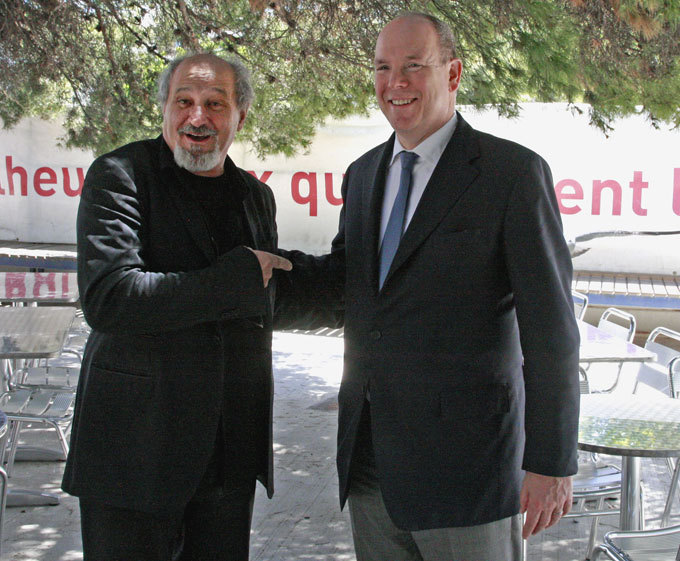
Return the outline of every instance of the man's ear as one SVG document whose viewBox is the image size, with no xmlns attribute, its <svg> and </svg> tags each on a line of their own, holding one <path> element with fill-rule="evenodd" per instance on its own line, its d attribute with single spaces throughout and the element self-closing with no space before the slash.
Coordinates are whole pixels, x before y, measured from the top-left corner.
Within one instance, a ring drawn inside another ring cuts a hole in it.
<svg viewBox="0 0 680 561">
<path fill-rule="evenodd" d="M 237 127 L 237 131 L 243 130 L 242 129 L 245 123 L 246 117 L 248 112 L 248 108 L 244 109 L 239 111 L 239 121 Z"/>
<path fill-rule="evenodd" d="M 457 90 L 459 86 L 461 77 L 462 69 L 462 60 L 455 58 L 449 62 L 449 91 L 453 92 Z"/>
</svg>

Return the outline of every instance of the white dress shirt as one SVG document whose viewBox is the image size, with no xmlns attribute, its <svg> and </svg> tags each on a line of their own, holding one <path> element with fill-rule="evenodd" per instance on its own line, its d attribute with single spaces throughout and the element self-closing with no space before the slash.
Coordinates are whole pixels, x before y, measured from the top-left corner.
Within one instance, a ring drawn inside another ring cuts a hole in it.
<svg viewBox="0 0 680 561">
<path fill-rule="evenodd" d="M 419 156 L 414 165 L 411 182 L 411 189 L 405 218 L 404 231 L 406 231 L 429 180 L 444 150 L 451 138 L 455 130 L 457 118 L 455 112 L 453 117 L 444 125 L 411 150 L 405 150 L 395 136 L 393 153 L 387 174 L 382 206 L 380 233 L 381 244 L 392 208 L 398 191 L 401 171 L 401 161 L 400 152 L 405 151 L 415 152 Z"/>
</svg>

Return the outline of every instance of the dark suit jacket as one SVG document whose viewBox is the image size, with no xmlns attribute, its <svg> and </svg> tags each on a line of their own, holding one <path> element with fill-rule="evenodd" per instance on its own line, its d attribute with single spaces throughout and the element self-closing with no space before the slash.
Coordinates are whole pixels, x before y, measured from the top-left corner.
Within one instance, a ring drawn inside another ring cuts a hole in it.
<svg viewBox="0 0 680 561">
<path fill-rule="evenodd" d="M 265 291 L 257 257 L 243 246 L 218 257 L 199 205 L 177 178 L 172 155 L 163 138 L 132 143 L 97 159 L 87 172 L 78 213 L 78 278 L 83 311 L 92 331 L 84 355 L 69 453 L 62 488 L 72 494 L 136 510 L 159 512 L 182 508 L 192 495 L 213 452 L 226 388 L 227 410 L 239 411 L 237 439 L 242 447 L 229 453 L 252 457 L 259 478 L 272 494 L 271 406 L 272 402 L 271 337 L 275 281 Z M 269 188 L 226 159 L 235 176 L 248 190 L 244 203 L 248 246 L 273 252 L 277 246 L 274 198 Z M 243 346 L 230 364 L 238 366 L 225 378 L 224 321 L 231 332 L 243 333 Z"/>
<path fill-rule="evenodd" d="M 336 253 L 344 247 L 346 260 L 345 365 L 339 400 L 338 464 L 341 504 L 347 499 L 350 466 L 360 415 L 369 386 L 373 438 L 377 467 L 386 507 L 398 527 L 413 530 L 483 524 L 518 513 L 523 468 L 540 474 L 563 476 L 575 473 L 579 395 L 577 370 L 579 339 L 570 296 L 571 260 L 563 235 L 549 167 L 538 155 L 519 145 L 473 130 L 459 115 L 457 128 L 434 171 L 396 255 L 382 290 L 378 291 L 378 243 L 382 193 L 394 138 L 363 155 L 348 168 L 344 181 L 340 231 L 333 244 Z"/>
</svg>

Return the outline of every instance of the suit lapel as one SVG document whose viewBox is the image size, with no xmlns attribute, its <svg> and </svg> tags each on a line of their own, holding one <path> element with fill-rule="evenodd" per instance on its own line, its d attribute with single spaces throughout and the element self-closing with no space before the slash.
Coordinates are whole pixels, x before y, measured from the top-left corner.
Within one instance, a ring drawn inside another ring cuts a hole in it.
<svg viewBox="0 0 680 561">
<path fill-rule="evenodd" d="M 363 222 L 362 228 L 363 246 L 363 251 L 365 263 L 365 269 L 368 273 L 368 282 L 377 289 L 378 281 L 378 257 L 380 230 L 381 211 L 388 165 L 393 151 L 394 143 L 394 133 L 389 140 L 384 144 L 382 150 L 376 152 L 374 163 L 370 164 L 369 168 L 372 172 L 372 176 L 367 177 L 362 194 Z"/>
<path fill-rule="evenodd" d="M 257 211 L 254 207 L 251 195 L 247 196 L 243 203 L 243 207 L 246 218 L 246 226 L 244 229 L 244 233 L 248 238 L 245 244 L 253 249 L 260 249 L 262 244 L 258 240 L 259 237 L 257 227 L 261 219 L 258 215 Z"/>
<path fill-rule="evenodd" d="M 478 156 L 479 150 L 474 131 L 462 118 L 459 113 L 455 132 L 445 149 L 425 189 L 410 223 L 404 234 L 385 281 L 386 284 L 390 277 L 427 238 L 449 212 L 468 188 L 479 172 L 470 162 Z"/>
</svg>

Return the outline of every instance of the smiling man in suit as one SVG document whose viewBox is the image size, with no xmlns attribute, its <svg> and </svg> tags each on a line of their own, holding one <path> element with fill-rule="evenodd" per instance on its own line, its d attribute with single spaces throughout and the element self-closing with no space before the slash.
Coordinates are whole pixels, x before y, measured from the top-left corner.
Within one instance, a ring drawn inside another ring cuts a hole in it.
<svg viewBox="0 0 680 561">
<path fill-rule="evenodd" d="M 571 507 L 571 475 L 577 471 L 576 449 L 579 397 L 577 369 L 579 338 L 570 298 L 571 260 L 563 235 L 549 167 L 541 157 L 522 146 L 474 130 L 454 109 L 462 68 L 449 27 L 427 14 L 407 13 L 390 22 L 378 36 L 375 54 L 375 89 L 379 105 L 396 133 L 386 142 L 365 154 L 348 167 L 343 185 L 344 204 L 333 254 L 344 257 L 346 270 L 345 367 L 339 398 L 338 462 L 341 504 L 348 499 L 358 561 L 409 561 L 422 560 L 508 561 L 521 559 L 521 540 L 555 523 Z M 527 512 L 523 529 L 520 512 Z"/>
</svg>

